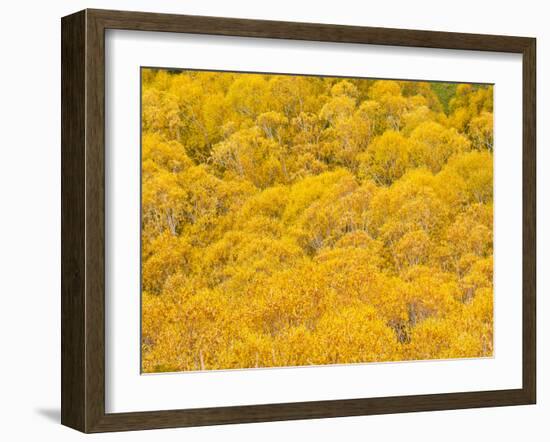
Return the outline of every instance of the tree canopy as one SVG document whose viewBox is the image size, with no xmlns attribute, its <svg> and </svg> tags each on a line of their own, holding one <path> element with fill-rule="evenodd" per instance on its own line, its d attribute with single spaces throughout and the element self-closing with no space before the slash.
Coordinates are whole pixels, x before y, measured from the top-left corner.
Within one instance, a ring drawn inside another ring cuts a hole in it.
<svg viewBox="0 0 550 442">
<path fill-rule="evenodd" d="M 142 370 L 152 372 L 491 356 L 493 351 L 493 97 L 491 86 L 366 79 L 142 69 Z"/>
</svg>

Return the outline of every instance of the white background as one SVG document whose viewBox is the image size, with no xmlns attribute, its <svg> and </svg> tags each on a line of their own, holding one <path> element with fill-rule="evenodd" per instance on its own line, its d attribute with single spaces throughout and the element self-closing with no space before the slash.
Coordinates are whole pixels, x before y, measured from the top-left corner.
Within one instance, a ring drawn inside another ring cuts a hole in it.
<svg viewBox="0 0 550 442">
<path fill-rule="evenodd" d="M 106 412 L 122 412 L 307 401 L 521 388 L 522 272 L 522 199 L 521 194 L 522 178 L 522 67 L 520 55 L 475 52 L 273 40 L 118 31 L 108 31 L 106 45 L 106 336 Z M 139 70 L 142 65 L 247 71 L 293 73 L 494 83 L 495 129 L 495 358 L 374 364 L 328 365 L 315 367 L 212 371 L 140 376 L 140 277 L 139 270 L 140 242 L 140 123 Z"/>
<path fill-rule="evenodd" d="M 3 301 L 0 322 L 1 351 L 0 368 L 0 435 L 10 441 L 37 438 L 49 440 L 79 440 L 85 437 L 59 425 L 59 391 L 60 223 L 60 40 L 59 17 L 85 7 L 120 9 L 377 26 L 536 36 L 538 40 L 538 91 L 539 249 L 538 314 L 539 404 L 534 406 L 424 413 L 172 430 L 90 436 L 97 440 L 220 440 L 229 441 L 299 439 L 330 440 L 348 438 L 383 440 L 433 441 L 496 440 L 546 440 L 550 431 L 547 418 L 550 413 L 550 385 L 545 375 L 550 369 L 550 324 L 544 322 L 549 304 L 544 295 L 550 288 L 550 277 L 542 270 L 548 266 L 550 239 L 542 227 L 550 221 L 550 199 L 544 201 L 550 178 L 541 172 L 550 167 L 550 155 L 542 148 L 550 143 L 550 129 L 542 124 L 550 119 L 550 85 L 542 80 L 550 76 L 550 30 L 547 25 L 548 11 L 543 10 L 545 2 L 525 0 L 521 2 L 463 0 L 445 5 L 435 1 L 358 2 L 354 0 L 253 2 L 239 1 L 141 1 L 87 0 L 33 2 L 23 0 L 2 5 L 2 67 L 0 71 L 0 118 L 2 158 L 0 173 L 0 194 L 2 205 L 0 224 L 0 263 Z"/>
</svg>

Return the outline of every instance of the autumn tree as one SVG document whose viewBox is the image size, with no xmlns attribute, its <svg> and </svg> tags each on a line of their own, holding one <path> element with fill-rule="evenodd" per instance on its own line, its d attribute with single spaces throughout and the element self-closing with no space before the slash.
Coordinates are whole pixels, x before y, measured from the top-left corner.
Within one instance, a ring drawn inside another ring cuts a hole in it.
<svg viewBox="0 0 550 442">
<path fill-rule="evenodd" d="M 493 86 L 349 78 L 142 69 L 142 271 L 142 371 L 157 372 L 492 356 L 493 345 Z"/>
</svg>

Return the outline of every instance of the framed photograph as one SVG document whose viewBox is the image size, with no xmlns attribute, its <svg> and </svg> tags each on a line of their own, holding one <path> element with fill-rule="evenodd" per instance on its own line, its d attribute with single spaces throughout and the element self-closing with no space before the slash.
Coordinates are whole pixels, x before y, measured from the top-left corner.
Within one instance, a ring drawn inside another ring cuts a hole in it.
<svg viewBox="0 0 550 442">
<path fill-rule="evenodd" d="M 86 432 L 98 432 L 531 404 L 536 400 L 535 288 L 536 276 L 535 40 L 531 38 L 98 10 L 87 10 L 62 18 L 62 424 Z"/>
</svg>

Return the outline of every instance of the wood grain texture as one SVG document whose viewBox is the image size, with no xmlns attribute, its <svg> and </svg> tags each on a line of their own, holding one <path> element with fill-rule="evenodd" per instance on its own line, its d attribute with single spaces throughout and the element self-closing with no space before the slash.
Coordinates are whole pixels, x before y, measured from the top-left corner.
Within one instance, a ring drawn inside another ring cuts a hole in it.
<svg viewBox="0 0 550 442">
<path fill-rule="evenodd" d="M 523 169 L 523 325 L 523 388 L 533 404 L 536 402 L 536 40 L 531 38 L 523 52 Z"/>
<path fill-rule="evenodd" d="M 382 45 L 452 49 L 484 51 L 515 52 L 520 53 L 528 43 L 529 38 L 521 37 L 443 32 L 356 26 L 242 19 L 135 12 L 99 10 L 87 10 L 94 18 L 101 21 L 106 29 L 123 29 L 148 31 L 171 32 L 282 39 Z"/>
<path fill-rule="evenodd" d="M 85 276 L 85 202 L 84 187 L 85 165 L 84 155 L 85 145 L 85 58 L 83 48 L 85 40 L 85 12 L 79 12 L 63 19 L 62 32 L 62 97 L 62 109 L 61 206 L 62 259 L 61 268 L 61 317 L 62 321 L 61 350 L 62 395 L 61 420 L 63 424 L 79 429 L 84 428 L 86 398 L 85 393 L 85 290 L 84 286 Z"/>
<path fill-rule="evenodd" d="M 64 18 L 62 22 L 62 423 L 84 432 L 97 432 L 317 418 L 528 404 L 534 403 L 536 396 L 536 251 L 536 157 L 535 40 L 531 38 L 297 23 L 98 10 L 86 10 Z M 118 29 L 334 42 L 521 53 L 523 57 L 523 383 L 522 389 L 343 400 L 111 414 L 105 414 L 105 181 L 105 64 L 104 37 L 106 29 Z"/>
</svg>

